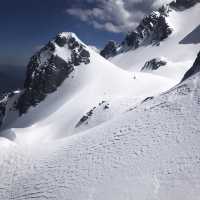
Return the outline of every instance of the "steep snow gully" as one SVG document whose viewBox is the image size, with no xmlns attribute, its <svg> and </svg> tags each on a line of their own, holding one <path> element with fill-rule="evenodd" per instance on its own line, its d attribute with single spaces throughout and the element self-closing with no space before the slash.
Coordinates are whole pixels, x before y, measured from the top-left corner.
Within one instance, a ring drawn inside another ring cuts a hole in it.
<svg viewBox="0 0 200 200">
<path fill-rule="evenodd" d="M 0 138 L 0 200 L 25 200 L 33 199 L 44 200 L 48 199 L 57 200 L 177 200 L 199 200 L 200 194 L 200 93 L 200 44 L 196 38 L 199 24 L 200 12 L 200 5 L 194 0 L 190 3 L 184 0 L 172 4 L 165 21 L 172 31 L 168 37 L 156 42 L 157 45 L 144 43 L 136 48 L 130 48 L 106 59 L 85 44 L 73 33 L 61 33 L 52 40 L 31 58 L 28 66 L 27 75 L 23 90 L 4 95 L 0 103 L 1 134 L 12 139 Z M 188 20 L 192 22 L 185 26 Z"/>
</svg>

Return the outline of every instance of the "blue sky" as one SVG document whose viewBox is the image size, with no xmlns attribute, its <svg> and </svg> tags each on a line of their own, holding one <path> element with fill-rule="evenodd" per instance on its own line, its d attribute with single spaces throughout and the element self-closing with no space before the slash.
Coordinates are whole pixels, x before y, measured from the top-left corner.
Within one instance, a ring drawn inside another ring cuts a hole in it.
<svg viewBox="0 0 200 200">
<path fill-rule="evenodd" d="M 65 12 L 67 8 L 71 7 L 69 1 L 63 0 L 57 0 L 59 1 L 51 0 L 6 0 L 2 0 L 0 7 L 0 23 L 1 27 L 0 36 L 0 64 L 17 65 L 26 65 L 30 56 L 31 56 L 37 47 L 48 42 L 48 40 L 55 36 L 58 32 L 69 31 L 75 32 L 82 40 L 88 44 L 95 45 L 101 47 L 107 40 L 112 39 L 120 40 L 123 35 L 119 33 L 117 34 L 110 32 L 102 30 L 98 30 L 86 23 L 84 23 L 76 17 L 70 15 Z"/>
<path fill-rule="evenodd" d="M 1 28 L 0 35 L 0 65 L 26 65 L 29 59 L 37 48 L 46 43 L 59 32 L 68 31 L 75 32 L 81 40 L 90 45 L 94 45 L 99 48 L 103 47 L 107 41 L 112 39 L 117 41 L 121 41 L 127 31 L 134 28 L 142 17 L 152 9 L 152 5 L 156 0 L 76 0 L 2 0 L 0 6 L 0 24 Z"/>
</svg>

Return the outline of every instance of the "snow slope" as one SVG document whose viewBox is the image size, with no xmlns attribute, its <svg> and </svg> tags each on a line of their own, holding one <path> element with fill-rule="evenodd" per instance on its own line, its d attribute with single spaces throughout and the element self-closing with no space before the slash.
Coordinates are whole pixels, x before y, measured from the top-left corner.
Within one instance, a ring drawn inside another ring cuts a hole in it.
<svg viewBox="0 0 200 200">
<path fill-rule="evenodd" d="M 200 158 L 199 153 L 200 149 L 199 120 L 200 78 L 200 73 L 197 73 L 177 86 L 165 93 L 151 100 L 148 100 L 124 113 L 112 120 L 86 132 L 58 140 L 54 140 L 46 142 L 43 140 L 30 144 L 23 143 L 15 144 L 5 140 L 1 140 L 1 165 L 3 170 L 0 175 L 1 179 L 0 195 L 0 199 L 60 199 L 83 199 L 108 200 L 112 199 L 119 200 L 138 199 L 145 200 L 143 199 L 175 200 L 179 199 L 186 200 L 198 200 L 200 193 Z"/>
<path fill-rule="evenodd" d="M 84 44 L 73 33 L 62 33 L 61 42 L 71 36 L 85 47 L 90 55 L 90 62 L 80 64 L 62 83 L 55 91 L 48 93 L 42 101 L 28 109 L 28 112 L 17 118 L 11 123 L 10 119 L 13 115 L 8 116 L 4 134 L 14 134 L 16 138 L 13 142 L 4 138 L 0 138 L 0 199 L 4 200 L 47 199 L 60 200 L 64 199 L 71 200 L 128 200 L 132 199 L 143 200 L 199 200 L 200 190 L 200 127 L 199 122 L 200 114 L 200 69 L 199 57 L 182 83 L 176 85 L 182 78 L 185 72 L 192 64 L 199 48 L 199 44 L 179 44 L 182 38 L 197 27 L 197 23 L 194 19 L 199 17 L 199 4 L 192 8 L 181 12 L 172 11 L 168 19 L 170 24 L 175 28 L 173 34 L 158 46 L 146 46 L 114 57 L 111 61 L 122 67 L 120 68 L 106 60 Z M 168 63 L 152 73 L 139 72 L 145 61 L 163 55 Z M 54 55 L 67 62 L 73 52 L 66 46 L 55 45 Z M 47 63 L 49 53 L 45 51 L 40 54 L 40 62 Z M 191 20 L 190 26 L 186 26 L 186 18 Z M 12 110 L 12 103 L 7 111 Z"/>
<path fill-rule="evenodd" d="M 61 137 L 73 134 L 75 125 L 86 112 L 94 106 L 103 100 L 112 101 L 119 98 L 126 102 L 129 97 L 144 99 L 148 96 L 156 95 L 170 88 L 175 84 L 173 81 L 157 76 L 140 73 L 136 74 L 136 80 L 133 79 L 133 75 L 114 66 L 113 66 L 98 55 L 91 53 L 91 60 L 95 60 L 89 64 L 87 71 L 87 83 L 83 84 L 80 89 L 75 92 L 71 98 L 66 100 L 64 104 L 59 107 L 56 111 L 40 120 L 40 113 L 46 113 L 46 109 L 50 110 L 54 103 L 53 99 L 60 96 L 56 93 L 64 93 L 67 89 L 64 84 L 54 93 L 48 96 L 46 100 L 17 120 L 14 125 L 12 123 L 12 128 L 19 128 L 14 131 L 20 136 L 21 131 L 27 135 L 27 131 L 40 132 L 47 137 L 51 137 L 52 132 L 57 137 Z M 55 119 L 60 119 L 55 123 L 54 124 Z M 132 100 L 129 104 L 134 104 Z M 119 111 L 116 109 L 115 114 Z M 92 59 L 94 55 L 95 59 Z M 97 60 L 98 56 L 100 60 Z"/>
<path fill-rule="evenodd" d="M 11 121 L 5 123 L 7 128 L 5 135 L 9 132 L 16 133 L 16 137 L 31 142 L 35 140 L 46 139 L 48 140 L 53 137 L 65 137 L 80 131 L 76 129 L 76 125 L 83 116 L 86 113 L 95 106 L 104 101 L 112 102 L 115 105 L 109 109 L 110 114 L 102 120 L 96 120 L 93 124 L 86 127 L 83 129 L 89 129 L 115 117 L 115 115 L 126 111 L 128 106 L 138 102 L 147 97 L 156 95 L 169 89 L 177 83 L 172 80 L 157 75 L 147 74 L 139 72 L 135 74 L 136 80 L 133 74 L 117 67 L 83 44 L 90 54 L 90 61 L 87 65 L 81 64 L 62 84 L 55 92 L 48 94 L 46 98 L 35 107 L 31 107 L 26 114 L 24 114 L 13 123 L 8 123 Z M 61 48 L 56 46 L 55 54 L 64 60 L 67 60 L 70 53 L 68 48 L 64 47 Z M 68 36 L 69 33 L 62 33 L 62 35 Z M 74 34 L 73 36 L 81 43 L 82 43 Z M 54 119 L 58 119 L 56 123 Z M 12 128 L 9 131 L 8 128 Z M 31 136 L 29 138 L 29 132 Z"/>
<path fill-rule="evenodd" d="M 168 62 L 166 66 L 159 69 L 150 73 L 158 74 L 162 76 L 167 77 L 172 79 L 178 83 L 182 78 L 184 74 L 190 67 L 196 56 L 198 52 L 200 47 L 200 43 L 196 41 L 196 45 L 191 42 L 187 44 L 180 44 L 181 41 L 190 33 L 199 26 L 200 11 L 200 5 L 198 2 L 194 7 L 181 11 L 172 10 L 166 18 L 168 24 L 173 30 L 172 34 L 168 38 L 161 42 L 159 46 L 154 46 L 150 45 L 148 46 L 142 46 L 135 50 L 131 50 L 125 53 L 120 54 L 115 57 L 108 59 L 113 63 L 122 68 L 126 70 L 133 71 L 140 71 L 143 66 L 144 66 L 145 62 L 149 61 L 155 58 L 163 58 Z"/>
</svg>

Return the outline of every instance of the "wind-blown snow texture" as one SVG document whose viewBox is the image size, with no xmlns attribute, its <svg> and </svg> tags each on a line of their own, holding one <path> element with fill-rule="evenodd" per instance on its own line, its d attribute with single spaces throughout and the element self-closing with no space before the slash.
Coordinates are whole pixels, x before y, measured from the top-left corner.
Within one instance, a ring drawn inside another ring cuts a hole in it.
<svg viewBox="0 0 200 200">
<path fill-rule="evenodd" d="M 30 149 L 30 146 L 22 145 L 14 145 L 7 141 L 2 141 L 1 154 L 3 171 L 1 174 L 1 199 L 29 199 L 33 198 L 38 199 L 118 199 L 150 199 L 198 199 L 200 194 L 200 158 L 199 153 L 200 149 L 199 144 L 200 140 L 199 133 L 199 108 L 200 86 L 199 73 L 198 73 L 159 97 L 141 104 L 112 121 L 104 125 L 88 131 L 83 134 L 48 143 L 40 143 Z"/>
<path fill-rule="evenodd" d="M 178 44 L 181 40 L 198 26 L 199 4 L 187 9 L 178 9 L 170 12 L 167 20 L 174 32 L 158 46 L 143 46 L 134 51 L 130 50 L 107 60 L 102 57 L 84 44 L 73 33 L 63 33 L 59 35 L 38 53 L 34 61 L 29 64 L 24 92 L 28 91 L 27 98 L 23 98 L 24 91 L 13 92 L 3 96 L 0 102 L 0 114 L 4 130 L 0 133 L 15 141 L 0 138 L 0 200 L 18 200 L 33 199 L 44 200 L 49 199 L 60 200 L 64 199 L 71 200 L 127 200 L 131 199 L 144 200 L 178 200 L 199 200 L 200 192 L 200 127 L 199 122 L 200 114 L 200 61 L 199 44 Z M 26 103 L 28 98 L 28 103 L 23 115 L 19 116 L 19 102 Z M 50 61 L 52 56 L 60 59 L 59 63 Z M 46 69 L 55 69 L 56 73 L 46 73 Z M 59 73 L 68 68 L 72 69 L 65 74 Z M 190 19 L 191 23 L 186 27 L 185 19 Z M 145 72 L 139 72 L 146 62 Z M 71 38 L 75 39 L 72 43 L 73 48 L 69 47 Z M 60 77 L 59 82 L 55 82 L 54 78 Z M 120 65 L 121 69 L 110 62 Z M 44 74 L 40 69 L 45 67 Z M 44 86 L 42 80 L 45 76 Z M 38 91 L 36 85 L 40 86 Z"/>
</svg>

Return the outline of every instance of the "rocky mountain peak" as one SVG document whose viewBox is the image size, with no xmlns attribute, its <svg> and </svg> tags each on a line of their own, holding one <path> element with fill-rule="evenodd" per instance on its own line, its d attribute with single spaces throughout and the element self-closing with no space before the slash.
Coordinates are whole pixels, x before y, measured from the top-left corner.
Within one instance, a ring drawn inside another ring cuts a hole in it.
<svg viewBox="0 0 200 200">
<path fill-rule="evenodd" d="M 24 92 L 18 101 L 17 108 L 21 114 L 26 112 L 30 106 L 35 106 L 43 100 L 44 100 L 47 94 L 54 92 L 71 73 L 81 64 L 86 65 L 90 63 L 90 53 L 81 41 L 77 37 L 74 33 L 60 33 L 51 41 L 32 57 L 27 67 L 27 71 L 26 78 L 24 86 Z"/>
<path fill-rule="evenodd" d="M 101 52 L 101 55 L 106 58 L 112 57 L 123 52 L 125 52 L 131 49 L 136 49 L 141 46 L 144 45 L 159 45 L 160 42 L 165 39 L 172 33 L 172 29 L 168 24 L 165 18 L 169 15 L 170 9 L 168 5 L 162 7 L 156 11 L 151 12 L 148 16 L 144 17 L 142 21 L 140 23 L 135 30 L 129 32 L 124 39 L 117 49 L 115 45 L 117 43 L 113 42 L 109 42 Z"/>
<path fill-rule="evenodd" d="M 46 98 L 48 94 L 55 92 L 65 79 L 70 78 L 71 73 L 77 68 L 82 67 L 90 63 L 90 54 L 87 47 L 82 43 L 74 33 L 64 32 L 57 35 L 54 39 L 50 41 L 43 47 L 31 57 L 27 67 L 26 77 L 23 90 L 15 92 L 6 93 L 0 97 L 0 127 L 4 130 L 3 122 L 9 118 L 10 112 L 15 112 L 16 117 L 23 114 L 27 112 L 29 108 L 37 105 Z"/>
<path fill-rule="evenodd" d="M 100 55 L 101 55 L 106 58 L 112 57 L 116 55 L 117 53 L 117 49 L 118 45 L 115 41 L 111 40 L 112 41 L 109 41 L 105 47 L 100 53 Z"/>
</svg>

